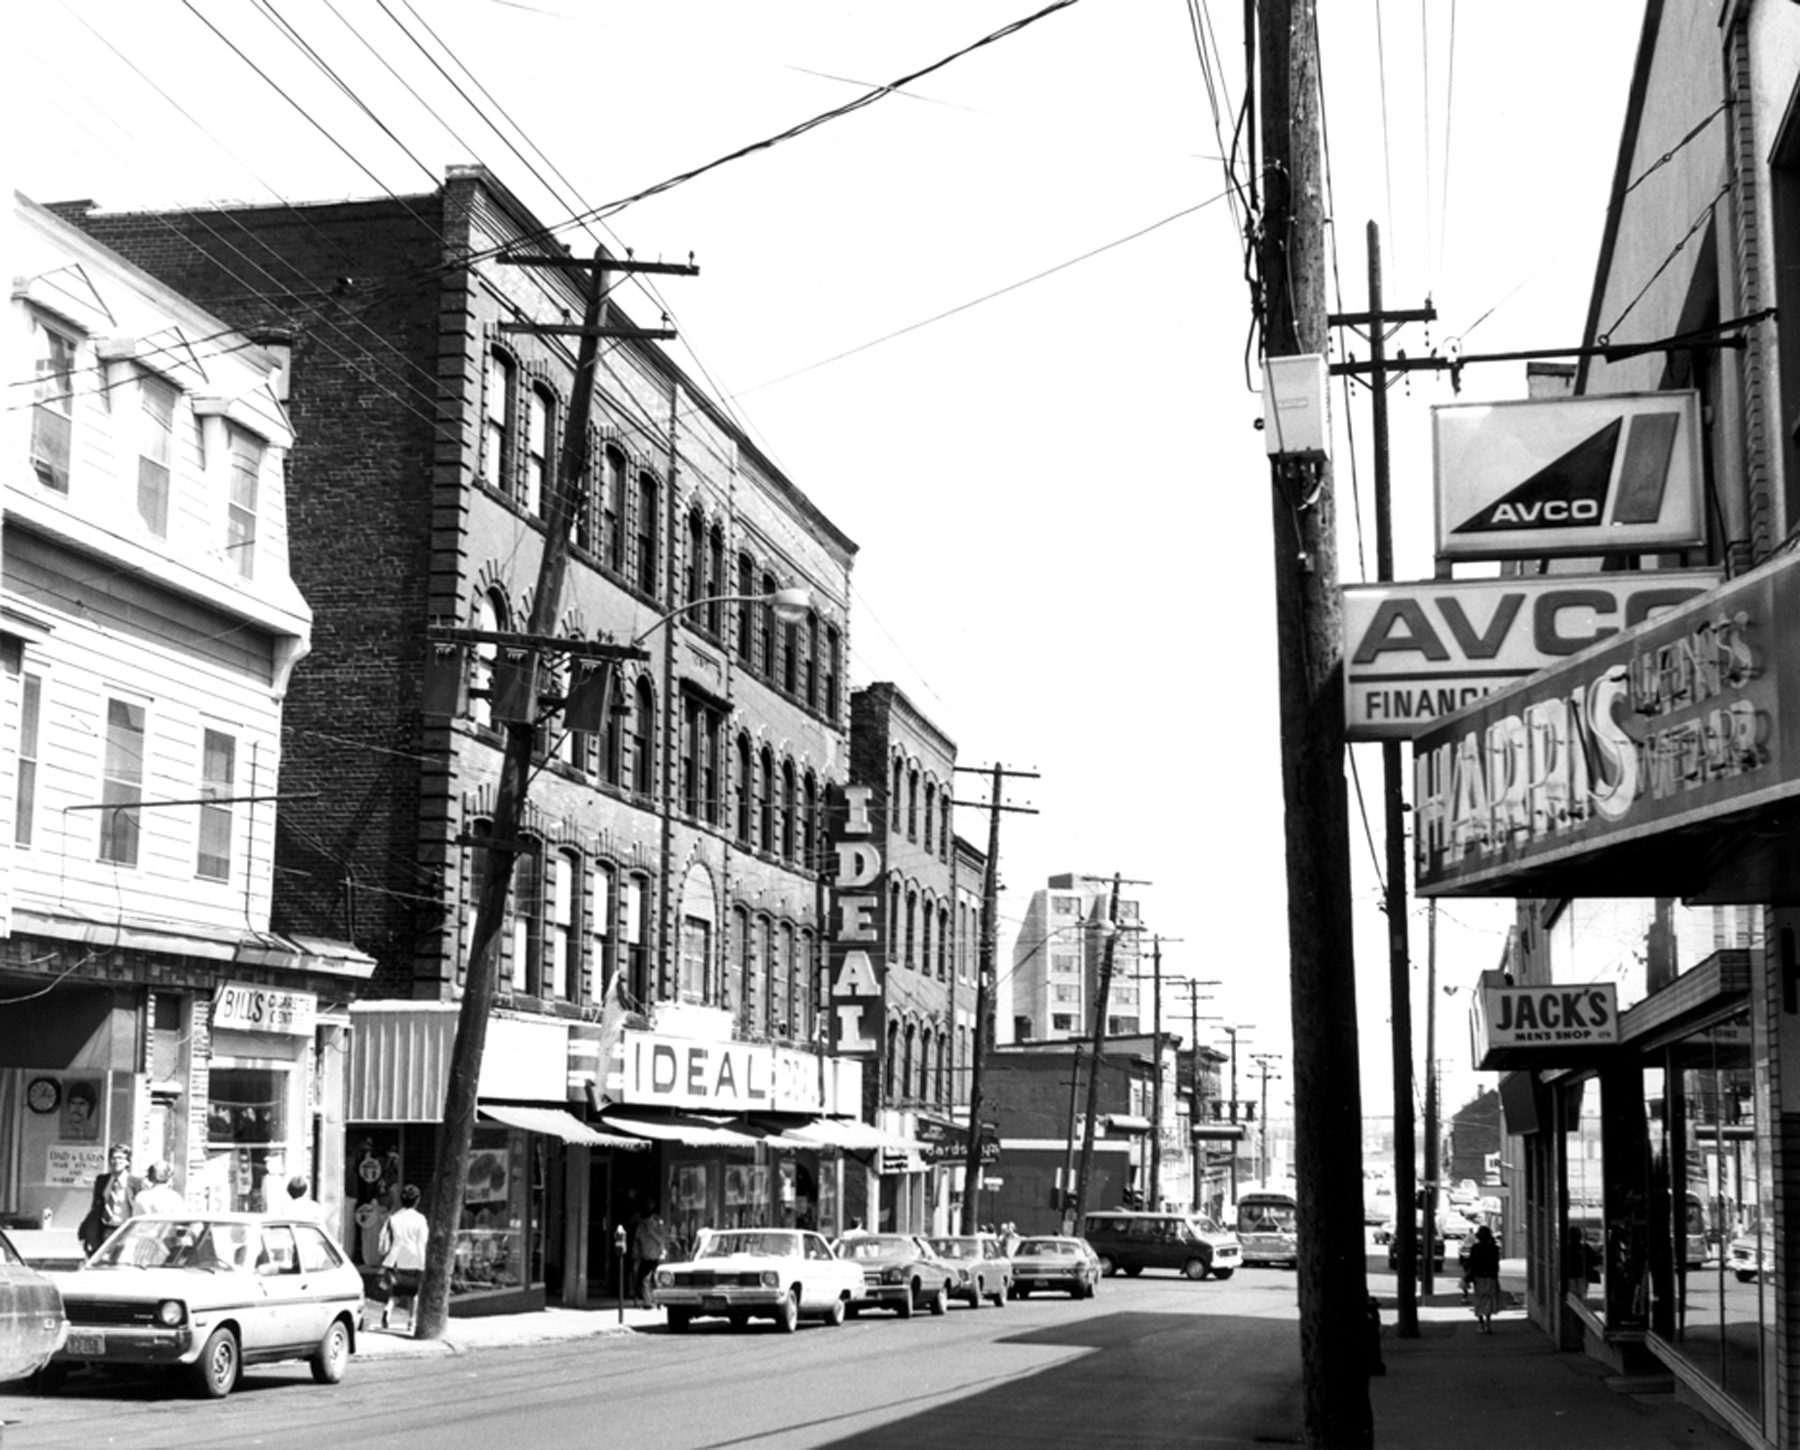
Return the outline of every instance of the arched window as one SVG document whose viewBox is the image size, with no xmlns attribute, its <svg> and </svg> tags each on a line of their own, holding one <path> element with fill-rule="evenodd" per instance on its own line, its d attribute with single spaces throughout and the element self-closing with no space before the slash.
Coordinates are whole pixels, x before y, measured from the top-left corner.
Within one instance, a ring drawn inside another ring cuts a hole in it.
<svg viewBox="0 0 1800 1450">
<path fill-rule="evenodd" d="M 919 962 L 915 951 L 918 909 L 918 895 L 916 890 L 908 888 L 905 899 L 904 952 L 901 959 L 903 965 L 912 970 L 918 970 Z"/>
<path fill-rule="evenodd" d="M 889 962 L 897 961 L 900 947 L 901 909 L 902 889 L 898 877 L 892 877 L 890 881 L 886 941 L 885 943 Z"/>
<path fill-rule="evenodd" d="M 796 857 L 800 832 L 795 765 L 791 760 L 784 760 L 781 769 L 781 854 L 784 861 L 793 862 Z"/>
<path fill-rule="evenodd" d="M 782 1009 L 777 993 L 778 963 L 775 950 L 774 926 L 770 918 L 760 916 L 757 923 L 758 947 L 758 962 L 761 978 L 761 1007 L 758 1017 L 758 1027 L 764 1035 L 773 1034 Z"/>
<path fill-rule="evenodd" d="M 918 841 L 919 774 L 915 769 L 909 772 L 907 782 L 907 839 L 914 841 Z"/>
<path fill-rule="evenodd" d="M 778 1035 L 791 1039 L 797 1035 L 797 966 L 795 930 L 791 923 L 782 922 L 779 929 L 778 987 Z"/>
<path fill-rule="evenodd" d="M 547 516 L 551 488 L 555 485 L 554 461 L 551 455 L 555 401 L 549 390 L 541 385 L 534 385 L 528 394 L 525 445 L 525 457 L 521 483 L 520 503 L 531 515 L 542 517 Z"/>
<path fill-rule="evenodd" d="M 650 878 L 646 874 L 634 872 L 628 875 L 625 882 L 623 934 L 626 952 L 626 978 L 628 991 L 638 1004 L 647 1005 L 656 1000 L 656 985 L 651 979 L 650 953 L 652 894 Z"/>
<path fill-rule="evenodd" d="M 904 762 L 897 757 L 893 764 L 893 773 L 889 804 L 890 833 L 897 835 L 902 832 L 904 824 L 903 802 L 904 798 Z"/>
<path fill-rule="evenodd" d="M 936 1080 L 933 1100 L 941 1106 L 947 1106 L 950 1101 L 950 1079 L 948 1057 L 949 1038 L 947 1033 L 939 1033 L 936 1042 Z"/>
<path fill-rule="evenodd" d="M 950 857 L 952 832 L 951 817 L 952 800 L 947 788 L 940 801 L 941 823 L 939 833 L 939 853 L 940 859 L 947 862 Z"/>
<path fill-rule="evenodd" d="M 799 958 L 795 1014 L 797 1021 L 796 1035 L 809 1042 L 816 1037 L 818 1023 L 817 1000 L 818 963 L 815 934 L 809 930 L 802 930 L 799 939 Z"/>
<path fill-rule="evenodd" d="M 607 447 L 604 456 L 604 476 L 602 494 L 602 543 L 604 564 L 617 576 L 623 577 L 625 569 L 628 462 L 623 451 L 616 447 Z"/>
<path fill-rule="evenodd" d="M 560 1000 L 577 1000 L 579 995 L 579 970 L 575 954 L 580 937 L 579 925 L 581 876 L 579 858 L 572 850 L 561 849 L 551 859 L 544 914 L 544 979 L 540 989 L 544 995 Z"/>
<path fill-rule="evenodd" d="M 936 783 L 928 779 L 925 786 L 924 837 L 924 849 L 929 854 L 934 850 L 934 819 L 936 812 Z"/>
<path fill-rule="evenodd" d="M 527 839 L 531 849 L 522 850 L 514 859 L 512 888 L 509 900 L 510 984 L 513 991 L 534 994 L 540 991 L 542 968 L 542 912 L 544 895 L 542 846 Z"/>
<path fill-rule="evenodd" d="M 654 750 L 655 698 L 649 681 L 640 678 L 635 686 L 630 789 L 642 802 L 651 799 L 654 792 Z"/>
<path fill-rule="evenodd" d="M 737 738 L 736 756 L 737 796 L 736 835 L 742 845 L 749 847 L 754 844 L 753 832 L 755 793 L 755 784 L 753 776 L 753 749 L 748 733 L 740 733 Z"/>
<path fill-rule="evenodd" d="M 917 1096 L 923 1103 L 933 1099 L 931 1077 L 934 1058 L 934 1038 L 930 1026 L 921 1029 L 918 1059 L 918 1079 Z"/>
<path fill-rule="evenodd" d="M 760 753 L 758 765 L 758 822 L 757 845 L 762 852 L 773 854 L 777 840 L 775 819 L 777 810 L 775 771 L 773 752 L 766 745 Z"/>
<path fill-rule="evenodd" d="M 948 905 L 940 903 L 938 910 L 938 948 L 937 975 L 940 980 L 948 980 L 950 973 L 950 929 L 951 919 Z"/>
<path fill-rule="evenodd" d="M 759 606 L 758 626 L 760 634 L 760 650 L 759 669 L 763 678 L 772 684 L 777 680 L 777 657 L 778 631 L 772 603 L 765 603 Z M 760 593 L 765 596 L 772 595 L 776 589 L 776 582 L 772 574 L 763 574 Z"/>
<path fill-rule="evenodd" d="M 810 870 L 822 869 L 823 855 L 820 825 L 818 787 L 815 775 L 809 770 L 804 777 L 802 791 L 801 865 Z"/>
<path fill-rule="evenodd" d="M 498 646 L 490 641 L 474 644 L 471 654 L 470 670 L 469 711 L 471 720 L 479 726 L 491 727 L 493 723 L 491 692 L 494 684 Z M 497 633 L 506 627 L 505 603 L 494 591 L 487 591 L 478 597 L 474 606 L 474 629 L 484 633 Z"/>
<path fill-rule="evenodd" d="M 891 1103 L 894 1099 L 896 1071 L 898 1064 L 899 1034 L 899 1025 L 897 1019 L 890 1019 L 887 1025 L 886 1058 L 884 1066 L 884 1098 Z"/>
<path fill-rule="evenodd" d="M 737 656 L 741 665 L 747 669 L 753 668 L 755 659 L 755 629 L 756 607 L 751 598 L 754 594 L 754 565 L 749 555 L 740 553 L 737 558 L 736 573 L 736 592 L 739 597 L 737 605 Z"/>
<path fill-rule="evenodd" d="M 915 1023 L 909 1022 L 904 1026 L 902 1063 L 899 1078 L 899 1089 L 902 1100 L 910 1096 L 913 1089 L 917 1039 L 917 1027 Z"/>
<path fill-rule="evenodd" d="M 687 524 L 687 550 L 683 603 L 691 609 L 706 597 L 705 592 L 706 535 L 704 517 L 697 507 L 689 513 Z M 704 622 L 696 612 L 682 616 L 698 628 Z"/>
<path fill-rule="evenodd" d="M 459 950 L 457 958 L 457 977 L 459 984 L 464 981 L 473 952 L 479 894 L 487 852 L 472 844 L 465 845 L 462 856 L 463 900 Z M 484 840 L 492 836 L 492 822 L 485 818 L 476 818 L 470 822 L 467 833 L 471 843 Z"/>
<path fill-rule="evenodd" d="M 747 1006 L 746 987 L 751 978 L 750 948 L 750 918 L 748 909 L 740 905 L 731 907 L 721 1006 L 732 1014 L 733 1020 L 740 1028 L 747 1024 L 745 1015 Z"/>
<path fill-rule="evenodd" d="M 922 974 L 928 974 L 932 971 L 933 957 L 932 947 L 933 943 L 932 932 L 935 912 L 928 894 L 922 901 L 920 955 L 918 967 Z"/>
<path fill-rule="evenodd" d="M 611 864 L 599 863 L 590 870 L 588 884 L 588 955 L 586 1001 L 606 1001 L 618 968 L 614 922 L 617 871 Z"/>
<path fill-rule="evenodd" d="M 704 591 L 710 602 L 706 606 L 706 629 L 716 638 L 724 640 L 724 605 L 722 597 L 727 593 L 725 582 L 725 540 L 722 528 L 715 524 L 709 534 L 707 544 L 707 575 Z"/>
<path fill-rule="evenodd" d="M 816 613 L 809 612 L 806 621 L 805 669 L 803 699 L 807 709 L 816 711 L 820 708 L 819 685 L 820 621 Z"/>
<path fill-rule="evenodd" d="M 624 766 L 624 723 L 632 714 L 635 707 L 617 694 L 624 686 L 617 666 L 609 666 L 614 672 L 600 739 L 600 775 L 604 782 L 615 787 L 621 785 Z"/>
<path fill-rule="evenodd" d="M 824 686 L 824 714 L 829 721 L 835 723 L 838 719 L 840 706 L 841 657 L 842 647 L 841 635 L 835 626 L 827 626 Z"/>
<path fill-rule="evenodd" d="M 480 471 L 481 481 L 498 492 L 506 493 L 514 470 L 513 445 L 513 420 L 515 404 L 515 367 L 509 356 L 497 350 L 488 353 L 483 404 L 483 435 Z"/>
<path fill-rule="evenodd" d="M 659 590 L 659 563 L 658 537 L 660 486 L 655 476 L 641 469 L 637 476 L 635 503 L 635 551 L 634 555 L 635 583 L 640 592 L 655 597 Z"/>
</svg>

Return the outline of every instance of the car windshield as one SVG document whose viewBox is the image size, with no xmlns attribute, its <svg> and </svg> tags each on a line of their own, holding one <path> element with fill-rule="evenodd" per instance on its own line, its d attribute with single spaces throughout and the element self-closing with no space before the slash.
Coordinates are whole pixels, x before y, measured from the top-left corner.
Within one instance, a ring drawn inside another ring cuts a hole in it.
<svg viewBox="0 0 1800 1450">
<path fill-rule="evenodd" d="M 1032 1256 L 1050 1258 L 1074 1258 L 1079 1256 L 1077 1246 L 1070 1242 L 1056 1239 L 1025 1239 L 1020 1246 L 1016 1256 Z"/>
<path fill-rule="evenodd" d="M 789 1233 L 762 1231 L 726 1231 L 709 1234 L 697 1252 L 696 1258 L 704 1259 L 740 1255 L 756 1255 L 782 1257 L 794 1256 L 798 1251 L 797 1237 Z"/>
<path fill-rule="evenodd" d="M 844 1240 L 840 1250 L 843 1257 L 862 1259 L 885 1257 L 915 1252 L 911 1241 L 901 1236 L 867 1236 Z"/>
<path fill-rule="evenodd" d="M 139 1268 L 164 1267 L 207 1270 L 244 1269 L 249 1265 L 255 1232 L 252 1224 L 235 1222 L 226 1223 L 184 1219 L 139 1219 L 130 1220 L 90 1258 L 89 1266 Z"/>
<path fill-rule="evenodd" d="M 937 1238 L 930 1241 L 934 1249 L 943 1257 L 954 1259 L 972 1259 L 980 1257 L 980 1246 L 977 1240 L 962 1238 Z"/>
</svg>

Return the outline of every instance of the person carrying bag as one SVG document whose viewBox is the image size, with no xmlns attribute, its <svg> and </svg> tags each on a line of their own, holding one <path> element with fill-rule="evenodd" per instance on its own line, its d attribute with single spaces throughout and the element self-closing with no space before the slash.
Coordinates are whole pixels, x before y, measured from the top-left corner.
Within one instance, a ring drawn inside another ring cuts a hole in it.
<svg viewBox="0 0 1800 1450">
<path fill-rule="evenodd" d="M 429 1228 L 427 1219 L 419 1210 L 420 1190 L 410 1183 L 400 1190 L 401 1208 L 388 1219 L 381 1233 L 382 1265 L 380 1283 L 389 1298 L 382 1315 L 382 1328 L 399 1327 L 390 1322 L 396 1308 L 403 1309 L 405 1317 L 404 1332 L 413 1332 L 417 1298 L 422 1282 Z"/>
</svg>

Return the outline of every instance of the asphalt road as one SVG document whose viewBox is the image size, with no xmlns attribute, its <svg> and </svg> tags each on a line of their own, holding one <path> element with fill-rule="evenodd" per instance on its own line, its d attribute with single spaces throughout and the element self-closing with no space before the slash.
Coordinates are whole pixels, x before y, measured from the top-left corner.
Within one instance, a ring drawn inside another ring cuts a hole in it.
<svg viewBox="0 0 1800 1450">
<path fill-rule="evenodd" d="M 1006 1447 L 1193 1447 L 1299 1444 L 1301 1435 L 1295 1280 L 1288 1271 L 1253 1269 L 1224 1282 L 1193 1283 L 1162 1272 L 1105 1280 L 1092 1301 L 1046 1297 L 902 1322 L 875 1314 L 834 1329 L 809 1324 L 790 1337 L 760 1323 L 739 1334 L 706 1321 L 681 1336 L 655 1331 L 430 1359 L 354 1361 L 343 1385 L 315 1386 L 304 1365 L 252 1369 L 229 1400 L 208 1404 L 161 1380 L 76 1380 L 54 1397 L 0 1394 L 0 1450 L 87 1450 L 115 1444 L 141 1450 L 241 1450 L 245 1447 L 431 1447 L 435 1450 L 552 1450 L 621 1440 L 635 1450 L 849 1446 L 862 1450 L 959 1444 Z"/>
</svg>

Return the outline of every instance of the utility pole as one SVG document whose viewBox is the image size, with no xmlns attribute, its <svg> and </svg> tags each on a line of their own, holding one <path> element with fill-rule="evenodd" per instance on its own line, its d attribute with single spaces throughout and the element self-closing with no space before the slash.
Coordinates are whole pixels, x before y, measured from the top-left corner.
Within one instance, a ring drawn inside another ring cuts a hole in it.
<svg viewBox="0 0 1800 1450">
<path fill-rule="evenodd" d="M 1388 929 L 1394 1124 L 1395 1203 L 1412 1204 L 1416 1189 L 1408 923 L 1406 879 L 1409 868 L 1405 837 L 1405 804 L 1400 741 L 1383 739 L 1385 874 L 1383 907 Z M 1369 310 L 1363 314 L 1332 314 L 1332 325 L 1367 326 L 1371 352 L 1370 388 L 1373 428 L 1377 580 L 1394 580 L 1391 486 L 1387 397 L 1389 384 L 1385 343 L 1389 324 L 1436 320 L 1435 308 L 1389 312 L 1384 309 L 1380 230 L 1375 221 L 1367 223 Z M 1401 1211 L 1395 1218 L 1396 1260 L 1398 1266 L 1396 1332 L 1399 1338 L 1417 1338 L 1420 1334 L 1416 1282 L 1417 1238 L 1413 1214 Z"/>
<path fill-rule="evenodd" d="M 1270 1186 L 1267 1147 L 1268 1107 L 1268 1081 L 1271 1074 L 1271 1064 L 1280 1060 L 1279 1054 L 1260 1053 L 1251 1055 L 1260 1070 L 1260 1116 L 1257 1159 L 1259 1184 L 1266 1191 Z"/>
<path fill-rule="evenodd" d="M 1228 1034 L 1231 1043 L 1230 1060 L 1230 1097 L 1229 1120 L 1235 1126 L 1239 1121 L 1238 1072 L 1238 1032 L 1251 1029 L 1241 1025 L 1225 1026 L 1220 1029 Z M 1241 1155 L 1240 1140 L 1233 1139 L 1230 1172 L 1230 1193 L 1234 1206 L 1239 1196 L 1239 1160 Z"/>
<path fill-rule="evenodd" d="M 1095 995 L 1086 1119 L 1083 1126 L 1082 1147 L 1077 1174 L 1073 1212 L 1074 1232 L 1079 1232 L 1087 1207 L 1107 1026 L 1106 1018 L 1119 931 L 1118 919 L 1123 878 L 1115 872 L 1105 924 L 1107 929 L 1101 969 Z M 1133 885 L 1148 885 L 1143 881 L 1133 881 Z"/>
<path fill-rule="evenodd" d="M 991 768 L 990 797 L 986 803 L 953 801 L 953 805 L 977 805 L 990 811 L 988 851 L 984 871 L 980 945 L 974 1027 L 971 1048 L 968 1137 L 961 1214 L 961 1233 L 972 1236 L 977 1230 L 979 1188 L 983 1172 L 982 1155 L 984 1132 L 982 1120 L 985 1058 L 987 1054 L 995 983 L 995 965 L 1000 817 L 1003 811 L 1036 814 L 1035 809 L 1001 804 L 1004 779 L 1039 779 L 1035 772 L 1007 770 L 997 761 Z M 990 773 L 959 765 L 955 770 L 964 773 Z"/>
<path fill-rule="evenodd" d="M 1426 1246 L 1420 1269 L 1421 1293 L 1428 1297 L 1433 1291 L 1433 1240 L 1436 1236 L 1439 1166 L 1439 1126 L 1438 1077 L 1435 1058 L 1437 901 L 1434 897 L 1428 899 L 1427 915 L 1428 935 L 1426 989 L 1426 1038 L 1425 1051 L 1426 1073 L 1424 1118 L 1424 1229 Z"/>
<path fill-rule="evenodd" d="M 601 326 L 610 271 L 654 271 L 693 276 L 694 266 L 611 259 L 601 247 L 590 263 L 566 256 L 508 256 L 502 262 L 586 272 L 587 286 L 582 324 L 502 324 L 503 330 L 580 335 L 578 356 L 555 484 L 547 501 L 543 547 L 526 638 L 496 641 L 518 653 L 516 688 L 504 692 L 512 712 L 503 721 L 506 736 L 489 837 L 484 842 L 477 908 L 447 1082 L 438 1160 L 429 1207 L 426 1264 L 416 1309 L 416 1337 L 440 1338 L 447 1323 L 451 1268 L 464 1200 L 486 1032 L 498 990 L 499 942 L 516 862 L 536 737 L 541 657 L 551 653 L 619 661 L 649 656 L 633 646 L 606 646 L 556 639 L 572 506 L 588 467 L 588 435 L 600 338 L 665 338 L 671 331 Z M 458 631 L 437 631 L 436 637 L 457 640 Z"/>
<path fill-rule="evenodd" d="M 1151 1152 L 1149 1171 L 1149 1191 L 1144 1204 L 1147 1209 L 1160 1210 L 1161 1147 L 1163 1092 L 1163 1057 L 1161 948 L 1165 940 L 1177 943 L 1181 940 L 1153 936 L 1153 1056 L 1155 1074 L 1153 1082 Z"/>
<path fill-rule="evenodd" d="M 1062 1215 L 1061 1222 L 1063 1234 L 1068 1235 L 1074 1232 L 1071 1214 L 1074 1200 L 1073 1191 L 1076 1142 L 1076 1114 L 1079 1086 L 1081 1078 L 1082 1045 L 1079 1040 L 1072 1040 L 1070 1091 L 1067 1119 L 1067 1145 L 1058 1205 Z"/>
<path fill-rule="evenodd" d="M 1312 467 L 1277 457 L 1271 467 L 1281 759 L 1284 796 L 1295 1119 L 1295 1158 L 1304 1435 L 1314 1450 L 1363 1450 L 1374 1443 L 1370 1402 L 1366 1269 L 1360 1217 L 1332 1209 L 1331 1199 L 1348 1184 L 1360 1184 L 1362 1132 L 1344 752 L 1343 650 L 1333 482 L 1328 459 Z M 1258 8 L 1264 207 L 1258 232 L 1258 307 L 1263 351 L 1268 358 L 1327 353 L 1321 115 L 1315 0 L 1267 0 Z"/>
</svg>

